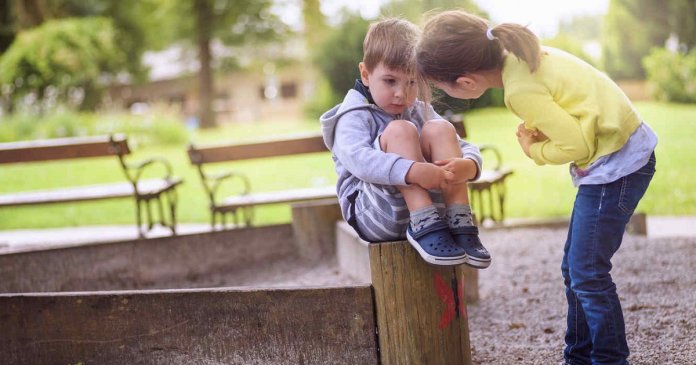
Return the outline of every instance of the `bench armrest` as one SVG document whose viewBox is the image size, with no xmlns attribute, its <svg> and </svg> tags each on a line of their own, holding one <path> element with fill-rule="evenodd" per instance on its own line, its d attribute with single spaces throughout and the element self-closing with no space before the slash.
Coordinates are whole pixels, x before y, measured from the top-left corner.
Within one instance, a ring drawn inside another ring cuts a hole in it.
<svg viewBox="0 0 696 365">
<path fill-rule="evenodd" d="M 163 166 L 165 170 L 165 175 L 161 178 L 167 181 L 172 180 L 173 170 L 170 162 L 164 158 L 158 157 L 153 157 L 135 164 L 129 164 L 123 161 L 122 165 L 124 169 L 124 172 L 127 178 L 135 187 L 137 192 L 137 185 L 146 169 L 154 165 L 159 165 Z"/>
<path fill-rule="evenodd" d="M 495 165 L 492 170 L 499 171 L 502 167 L 502 156 L 498 148 L 493 145 L 489 144 L 483 144 L 479 146 L 480 151 L 482 155 L 487 152 L 491 152 L 495 157 Z"/>
<path fill-rule="evenodd" d="M 242 173 L 229 171 L 215 174 L 205 174 L 201 168 L 200 172 L 204 187 L 210 198 L 211 204 L 217 205 L 217 194 L 220 187 L 225 183 L 237 179 L 241 181 L 243 190 L 238 194 L 242 195 L 246 195 L 250 193 L 251 189 L 251 183 L 249 178 Z"/>
</svg>

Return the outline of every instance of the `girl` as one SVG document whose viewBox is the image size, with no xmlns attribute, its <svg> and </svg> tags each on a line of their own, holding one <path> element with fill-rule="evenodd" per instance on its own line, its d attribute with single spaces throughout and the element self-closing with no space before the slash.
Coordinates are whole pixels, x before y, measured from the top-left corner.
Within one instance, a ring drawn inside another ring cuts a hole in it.
<svg viewBox="0 0 696 365">
<path fill-rule="evenodd" d="M 622 311 L 615 285 L 610 275 L 612 255 L 619 249 L 627 222 L 646 190 L 655 170 L 656 135 L 640 118 L 626 96 L 608 77 L 576 57 L 556 49 L 541 47 L 538 38 L 525 27 L 514 24 L 503 24 L 490 28 L 484 19 L 461 11 L 448 11 L 434 16 L 427 23 L 417 49 L 417 67 L 421 75 L 451 96 L 464 99 L 476 99 L 489 88 L 503 88 L 505 105 L 523 121 L 516 132 L 522 151 L 538 164 L 570 164 L 570 173 L 574 184 L 579 187 L 573 209 L 561 267 L 565 285 L 568 308 L 564 355 L 564 364 L 627 364 L 628 350 Z"/>
</svg>

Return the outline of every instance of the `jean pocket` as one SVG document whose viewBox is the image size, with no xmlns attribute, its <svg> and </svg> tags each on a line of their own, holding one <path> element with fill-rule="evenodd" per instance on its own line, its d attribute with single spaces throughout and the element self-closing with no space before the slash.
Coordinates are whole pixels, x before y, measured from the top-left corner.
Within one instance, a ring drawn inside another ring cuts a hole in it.
<svg viewBox="0 0 696 365">
<path fill-rule="evenodd" d="M 622 211 L 624 213 L 629 216 L 633 214 L 636 208 L 646 191 L 654 174 L 654 163 L 651 170 L 644 167 L 640 170 L 632 174 L 626 176 L 621 179 L 622 181 L 621 190 L 619 200 L 619 207 Z"/>
<path fill-rule="evenodd" d="M 656 170 L 656 160 L 655 155 L 653 152 L 647 163 L 637 171 L 636 170 L 635 174 L 653 176 Z"/>
</svg>

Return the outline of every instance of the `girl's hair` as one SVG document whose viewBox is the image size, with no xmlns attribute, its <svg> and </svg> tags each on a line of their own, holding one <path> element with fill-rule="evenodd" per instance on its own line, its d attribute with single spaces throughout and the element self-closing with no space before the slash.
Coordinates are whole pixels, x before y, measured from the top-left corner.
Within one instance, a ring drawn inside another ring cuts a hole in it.
<svg viewBox="0 0 696 365">
<path fill-rule="evenodd" d="M 435 15 L 427 21 L 417 48 L 417 70 L 426 79 L 451 83 L 459 77 L 467 73 L 498 68 L 502 67 L 505 49 L 527 63 L 531 72 L 535 72 L 539 67 L 541 52 L 539 40 L 536 35 L 524 26 L 508 23 L 497 25 L 490 30 L 486 21 L 479 17 L 460 10 L 453 10 L 440 13 Z"/>
<path fill-rule="evenodd" d="M 381 62 L 390 69 L 412 72 L 414 69 L 415 48 L 420 32 L 419 28 L 411 22 L 397 18 L 386 18 L 371 24 L 364 39 L 363 46 L 363 61 L 370 72 Z"/>
</svg>

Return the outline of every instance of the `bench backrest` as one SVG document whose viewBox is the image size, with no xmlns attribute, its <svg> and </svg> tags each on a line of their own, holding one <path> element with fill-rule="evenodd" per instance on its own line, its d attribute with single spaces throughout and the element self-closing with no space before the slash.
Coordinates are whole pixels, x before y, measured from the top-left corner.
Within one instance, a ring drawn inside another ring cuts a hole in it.
<svg viewBox="0 0 696 365">
<path fill-rule="evenodd" d="M 281 140 L 271 140 L 245 144 L 212 146 L 200 148 L 190 144 L 188 151 L 189 158 L 192 164 L 199 165 L 218 162 L 243 160 L 250 159 L 281 156 L 328 151 L 321 135 L 313 134 L 311 135 Z M 463 122 L 460 118 L 460 120 L 451 121 L 460 136 L 465 137 L 466 133 Z"/>
<path fill-rule="evenodd" d="M 189 146 L 188 154 L 192 164 L 198 165 L 209 163 L 281 156 L 328 151 L 321 135 L 312 135 L 281 140 L 273 140 L 244 144 L 234 145 L 214 146 L 202 148 L 198 148 L 192 145 Z"/>
<path fill-rule="evenodd" d="M 124 135 L 115 135 L 111 136 L 79 137 L 3 143 L 0 143 L 0 164 L 47 161 L 54 160 L 109 156 L 116 155 L 122 156 L 129 154 L 130 150 L 128 146 L 127 139 Z"/>
</svg>

